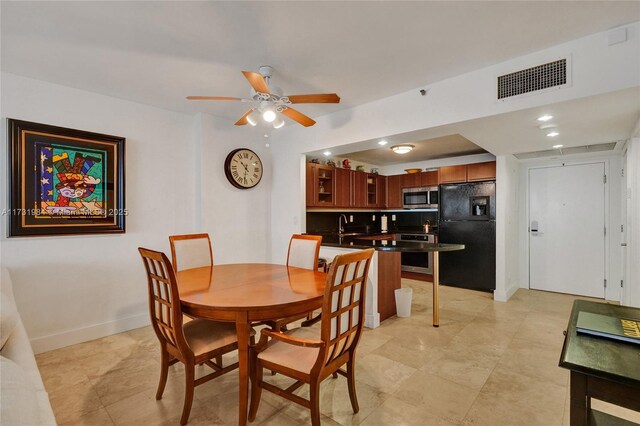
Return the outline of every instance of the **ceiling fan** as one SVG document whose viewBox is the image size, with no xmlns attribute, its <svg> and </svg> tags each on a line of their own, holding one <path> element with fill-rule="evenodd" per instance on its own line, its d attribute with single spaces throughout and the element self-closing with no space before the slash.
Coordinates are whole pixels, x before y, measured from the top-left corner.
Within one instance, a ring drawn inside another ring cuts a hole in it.
<svg viewBox="0 0 640 426">
<path fill-rule="evenodd" d="M 251 103 L 251 108 L 234 124 L 239 126 L 249 124 L 256 127 L 260 118 L 269 123 L 276 129 L 282 127 L 285 123 L 280 113 L 306 127 L 312 126 L 316 123 L 313 119 L 292 108 L 291 104 L 316 103 L 340 103 L 340 98 L 336 93 L 326 94 L 310 94 L 282 96 L 282 89 L 274 85 L 269 84 L 274 69 L 270 66 L 260 66 L 259 72 L 241 71 L 252 87 L 249 99 L 232 97 L 208 96 L 187 96 L 187 100 L 226 100 L 246 102 Z"/>
</svg>

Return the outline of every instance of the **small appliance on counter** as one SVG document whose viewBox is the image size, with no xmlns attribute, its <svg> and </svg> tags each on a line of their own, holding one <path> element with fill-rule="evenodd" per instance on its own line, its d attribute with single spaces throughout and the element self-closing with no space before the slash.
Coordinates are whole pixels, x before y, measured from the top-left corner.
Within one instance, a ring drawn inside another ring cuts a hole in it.
<svg viewBox="0 0 640 426">
<path fill-rule="evenodd" d="M 440 283 L 448 285 L 477 290 L 490 291 L 495 290 L 496 268 L 495 182 L 480 182 L 478 183 L 446 184 L 440 186 L 440 203 L 439 242 L 464 244 L 466 249 L 459 251 L 442 253 L 440 257 Z"/>
</svg>

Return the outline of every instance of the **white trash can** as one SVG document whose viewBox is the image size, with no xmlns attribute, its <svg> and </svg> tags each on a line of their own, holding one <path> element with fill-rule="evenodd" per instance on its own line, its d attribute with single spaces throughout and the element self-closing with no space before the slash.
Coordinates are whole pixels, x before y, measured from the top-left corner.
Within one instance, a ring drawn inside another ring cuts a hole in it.
<svg viewBox="0 0 640 426">
<path fill-rule="evenodd" d="M 398 318 L 399 317 L 410 317 L 411 312 L 412 294 L 412 288 L 401 288 L 394 291 Z"/>
</svg>

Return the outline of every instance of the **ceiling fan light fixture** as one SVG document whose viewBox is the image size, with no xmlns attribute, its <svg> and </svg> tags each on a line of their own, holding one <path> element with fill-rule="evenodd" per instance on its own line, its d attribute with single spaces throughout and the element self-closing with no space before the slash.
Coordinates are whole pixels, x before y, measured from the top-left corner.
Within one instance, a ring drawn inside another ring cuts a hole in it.
<svg viewBox="0 0 640 426">
<path fill-rule="evenodd" d="M 410 152 L 414 147 L 414 145 L 406 144 L 401 144 L 399 145 L 395 145 L 390 148 L 392 149 L 394 153 L 399 154 L 405 154 Z"/>
<path fill-rule="evenodd" d="M 262 117 L 265 122 L 272 123 L 276 118 L 276 112 L 272 109 L 274 108 L 268 108 L 263 111 L 262 116 Z"/>
<path fill-rule="evenodd" d="M 247 122 L 252 126 L 256 126 L 258 123 L 258 119 L 259 121 L 260 114 L 258 110 L 254 109 L 246 118 Z"/>
<path fill-rule="evenodd" d="M 284 126 L 285 122 L 283 118 L 282 117 L 278 115 L 274 121 L 272 123 L 274 129 L 278 129 Z"/>
</svg>

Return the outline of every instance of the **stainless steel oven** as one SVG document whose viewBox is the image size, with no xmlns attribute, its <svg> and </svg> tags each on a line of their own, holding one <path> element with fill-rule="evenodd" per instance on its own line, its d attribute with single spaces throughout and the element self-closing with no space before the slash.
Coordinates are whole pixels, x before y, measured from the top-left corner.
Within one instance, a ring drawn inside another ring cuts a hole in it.
<svg viewBox="0 0 640 426">
<path fill-rule="evenodd" d="M 422 252 L 401 252 L 401 270 L 425 274 L 433 274 L 433 252 L 426 253 Z M 400 241 L 414 241 L 431 243 L 435 243 L 435 234 L 400 234 Z"/>
<path fill-rule="evenodd" d="M 438 199 L 439 201 L 438 187 L 420 187 L 416 188 L 402 188 L 403 204 L 403 209 L 429 209 L 438 208 Z"/>
</svg>

